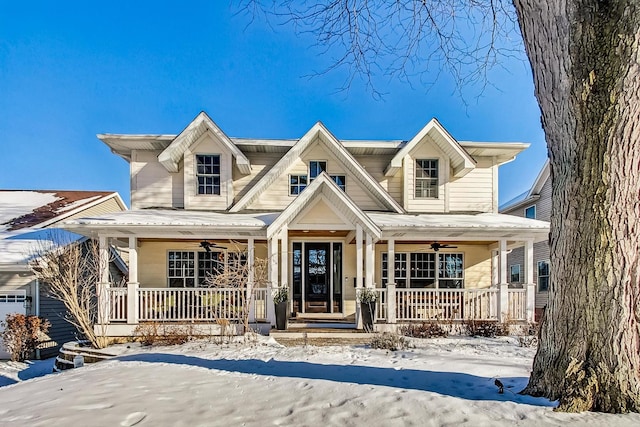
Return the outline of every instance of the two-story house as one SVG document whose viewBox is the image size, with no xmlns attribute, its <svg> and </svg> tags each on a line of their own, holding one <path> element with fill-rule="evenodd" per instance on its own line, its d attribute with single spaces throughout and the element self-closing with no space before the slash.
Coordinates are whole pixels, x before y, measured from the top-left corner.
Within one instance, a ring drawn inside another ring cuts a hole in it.
<svg viewBox="0 0 640 427">
<path fill-rule="evenodd" d="M 498 214 L 498 168 L 528 147 L 525 143 L 458 142 L 434 118 L 409 141 L 338 140 L 320 121 L 298 140 L 230 138 L 203 111 L 179 135 L 138 135 L 102 134 L 97 137 L 131 165 L 131 211 L 65 222 L 66 229 L 98 237 L 106 248 L 110 239 L 128 240 L 130 267 L 128 289 L 111 289 L 105 276 L 102 286 L 110 335 L 127 335 L 139 321 L 154 320 L 197 321 L 210 318 L 201 309 L 212 300 L 203 295 L 222 291 L 207 287 L 207 277 L 214 276 L 239 259 L 250 266 L 259 259 L 268 261 L 268 283 L 265 289 L 254 290 L 255 277 L 247 278 L 252 297 L 251 320 L 274 321 L 271 289 L 278 287 L 288 288 L 290 315 L 299 318 L 360 320 L 357 295 L 362 286 L 378 291 L 378 320 L 391 323 L 415 320 L 472 318 L 533 320 L 533 296 L 520 289 L 507 291 L 507 250 L 520 245 L 531 255 L 534 243 L 546 239 L 549 228 L 547 222 Z M 530 255 L 524 277 L 532 284 L 533 263 Z"/>
<path fill-rule="evenodd" d="M 547 160 L 541 170 L 530 189 L 500 207 L 500 212 L 506 214 L 525 218 L 549 221 L 551 213 L 551 178 L 549 161 Z M 548 301 L 548 294 L 550 283 L 550 252 L 548 239 L 534 243 L 534 275 L 533 280 L 536 285 L 536 293 L 535 304 L 536 320 L 540 319 Z M 509 268 L 509 283 L 518 286 L 526 282 L 523 275 L 524 253 L 523 248 L 516 248 L 508 254 L 507 261 Z"/>
</svg>

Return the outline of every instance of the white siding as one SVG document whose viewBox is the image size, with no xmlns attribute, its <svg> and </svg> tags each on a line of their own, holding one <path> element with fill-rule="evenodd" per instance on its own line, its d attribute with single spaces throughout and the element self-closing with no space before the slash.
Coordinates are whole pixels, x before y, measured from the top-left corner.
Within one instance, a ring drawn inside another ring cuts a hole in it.
<svg viewBox="0 0 640 427">
<path fill-rule="evenodd" d="M 383 155 L 369 155 L 365 156 L 356 156 L 356 159 L 365 169 L 389 194 L 395 201 L 402 205 L 403 201 L 403 189 L 402 180 L 403 176 L 400 172 L 394 176 L 388 177 L 384 175 L 384 171 L 393 157 L 392 155 L 385 156 Z"/>
<path fill-rule="evenodd" d="M 414 149 L 409 155 L 405 156 L 403 162 L 405 182 L 404 206 L 407 211 L 412 212 L 435 212 L 440 213 L 447 212 L 448 182 L 450 173 L 449 166 L 449 159 L 439 149 L 425 141 Z M 415 161 L 419 159 L 438 159 L 439 185 L 438 194 L 438 198 L 415 198 Z"/>
<path fill-rule="evenodd" d="M 178 173 L 173 174 L 168 172 L 158 161 L 157 157 L 161 151 L 133 150 L 130 166 L 131 176 L 131 209 L 141 209 L 155 207 L 177 208 L 183 207 L 182 196 L 183 191 L 182 186 L 183 179 L 182 170 Z"/>
<path fill-rule="evenodd" d="M 477 158 L 477 167 L 461 178 L 452 177 L 448 186 L 449 194 L 449 212 L 463 212 L 467 211 L 484 212 L 493 212 L 494 167 L 492 158 Z"/>
</svg>

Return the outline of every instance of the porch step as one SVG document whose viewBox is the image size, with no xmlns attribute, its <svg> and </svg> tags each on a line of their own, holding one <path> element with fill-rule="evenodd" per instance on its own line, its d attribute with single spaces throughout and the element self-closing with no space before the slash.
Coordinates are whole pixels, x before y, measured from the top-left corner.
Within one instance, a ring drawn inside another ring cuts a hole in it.
<svg viewBox="0 0 640 427">
<path fill-rule="evenodd" d="M 291 329 L 344 329 L 355 330 L 356 328 L 356 323 L 338 322 L 334 322 L 306 320 L 295 320 L 288 322 L 288 328 Z"/>
<path fill-rule="evenodd" d="M 366 333 L 355 329 L 339 329 L 324 327 L 326 328 L 296 328 L 282 331 L 272 330 L 269 335 L 282 345 L 289 346 L 309 345 L 320 346 L 345 345 L 364 345 L 370 343 L 374 334 L 370 333 Z"/>
</svg>

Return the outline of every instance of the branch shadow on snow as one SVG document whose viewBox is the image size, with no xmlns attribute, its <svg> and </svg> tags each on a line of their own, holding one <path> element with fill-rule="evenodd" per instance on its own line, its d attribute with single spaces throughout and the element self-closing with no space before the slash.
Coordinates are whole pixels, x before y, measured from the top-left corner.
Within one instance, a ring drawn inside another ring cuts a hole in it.
<svg viewBox="0 0 640 427">
<path fill-rule="evenodd" d="M 341 383 L 352 383 L 364 385 L 372 385 L 431 392 L 462 399 L 480 401 L 508 401 L 529 405 L 554 407 L 554 403 L 546 399 L 520 395 L 516 393 L 527 385 L 528 377 L 499 377 L 505 388 L 504 394 L 499 394 L 494 382 L 495 378 L 487 378 L 459 372 L 448 372 L 353 365 L 320 364 L 307 362 L 249 359 L 236 360 L 220 359 L 208 359 L 178 354 L 148 353 L 122 356 L 115 359 L 124 362 L 129 361 L 185 365 L 229 372 L 276 377 L 331 381 Z"/>
</svg>

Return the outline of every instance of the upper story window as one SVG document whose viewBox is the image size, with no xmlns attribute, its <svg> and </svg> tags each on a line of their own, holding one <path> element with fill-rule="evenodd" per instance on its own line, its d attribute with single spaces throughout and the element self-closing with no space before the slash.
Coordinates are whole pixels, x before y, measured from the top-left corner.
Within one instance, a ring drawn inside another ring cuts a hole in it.
<svg viewBox="0 0 640 427">
<path fill-rule="evenodd" d="M 309 182 L 313 181 L 317 176 L 319 176 L 322 172 L 327 170 L 327 162 L 325 161 L 310 161 L 309 166 Z"/>
<path fill-rule="evenodd" d="M 417 159 L 415 165 L 415 198 L 438 198 L 438 188 L 439 184 L 438 175 L 438 159 Z"/>
<path fill-rule="evenodd" d="M 196 160 L 197 168 L 196 172 L 197 178 L 197 194 L 202 195 L 220 195 L 220 155 L 196 155 Z"/>
<path fill-rule="evenodd" d="M 331 179 L 344 191 L 346 191 L 346 176 L 344 175 L 330 175 Z"/>
<path fill-rule="evenodd" d="M 526 208 L 525 211 L 525 217 L 531 219 L 536 219 L 536 205 L 532 205 L 532 206 Z"/>
<path fill-rule="evenodd" d="M 290 175 L 289 180 L 290 178 L 289 191 L 289 195 L 297 195 L 301 193 L 305 189 L 307 185 L 307 175 Z"/>
</svg>

